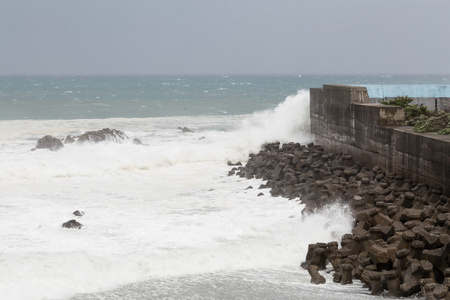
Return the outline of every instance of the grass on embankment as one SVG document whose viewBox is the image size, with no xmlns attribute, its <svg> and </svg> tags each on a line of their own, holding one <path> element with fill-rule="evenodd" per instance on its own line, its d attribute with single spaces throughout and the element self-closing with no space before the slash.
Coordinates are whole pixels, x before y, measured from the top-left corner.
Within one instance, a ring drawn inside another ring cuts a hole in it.
<svg viewBox="0 0 450 300">
<path fill-rule="evenodd" d="M 407 96 L 397 96 L 395 99 L 387 101 L 380 101 L 380 103 L 387 105 L 392 105 L 399 106 L 403 107 L 405 114 L 406 120 L 404 125 L 409 126 L 414 126 L 414 131 L 419 133 L 430 132 L 436 132 L 443 135 L 450 135 L 450 113 L 443 110 L 432 111 L 428 110 L 426 106 L 420 105 L 412 105 L 409 103 L 413 101 L 413 99 Z"/>
</svg>

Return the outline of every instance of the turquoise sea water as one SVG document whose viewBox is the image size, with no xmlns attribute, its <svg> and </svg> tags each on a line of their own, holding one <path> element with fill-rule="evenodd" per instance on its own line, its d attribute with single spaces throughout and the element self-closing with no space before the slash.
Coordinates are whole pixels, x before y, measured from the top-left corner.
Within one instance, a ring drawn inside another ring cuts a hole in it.
<svg viewBox="0 0 450 300">
<path fill-rule="evenodd" d="M 336 75 L 332 76 L 316 75 L 274 76 L 174 76 L 109 76 L 23 77 L 0 77 L 0 120 L 25 119 L 52 119 L 133 118 L 204 115 L 230 115 L 247 114 L 274 107 L 288 96 L 295 94 L 299 90 L 314 87 L 320 87 L 324 84 L 392 85 L 407 84 L 429 84 L 442 85 L 449 84 L 450 76 L 444 75 L 415 76 L 397 75 Z"/>
</svg>

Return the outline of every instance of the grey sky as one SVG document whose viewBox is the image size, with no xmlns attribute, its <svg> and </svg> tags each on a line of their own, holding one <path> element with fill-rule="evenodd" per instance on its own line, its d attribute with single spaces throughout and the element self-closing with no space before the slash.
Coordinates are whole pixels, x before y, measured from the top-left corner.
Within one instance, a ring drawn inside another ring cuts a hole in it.
<svg viewBox="0 0 450 300">
<path fill-rule="evenodd" d="M 21 74 L 253 74 L 383 73 L 450 73 L 450 0 L 419 1 L 415 0 L 249 0 L 25 0 L 0 0 L 0 75 Z"/>
</svg>

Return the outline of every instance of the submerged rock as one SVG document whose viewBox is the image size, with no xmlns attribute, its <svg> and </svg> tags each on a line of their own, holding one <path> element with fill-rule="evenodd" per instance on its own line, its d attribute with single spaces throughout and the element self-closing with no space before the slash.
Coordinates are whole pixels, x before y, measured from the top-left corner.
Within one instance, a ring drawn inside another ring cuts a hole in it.
<svg viewBox="0 0 450 300">
<path fill-rule="evenodd" d="M 132 141 L 133 144 L 138 145 L 143 145 L 143 143 L 138 139 L 136 138 L 135 137 Z"/>
<path fill-rule="evenodd" d="M 192 132 L 190 133 L 195 132 L 190 129 L 191 128 L 185 127 L 181 128 L 181 127 L 176 128 L 182 130 L 182 132 Z"/>
</svg>

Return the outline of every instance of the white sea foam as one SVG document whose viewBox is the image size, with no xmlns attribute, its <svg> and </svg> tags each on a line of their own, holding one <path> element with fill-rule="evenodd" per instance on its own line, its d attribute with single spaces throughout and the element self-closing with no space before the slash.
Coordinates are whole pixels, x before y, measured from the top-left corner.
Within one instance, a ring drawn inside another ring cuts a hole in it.
<svg viewBox="0 0 450 300">
<path fill-rule="evenodd" d="M 295 95 L 287 97 L 285 101 L 281 103 L 274 109 L 256 113 L 244 120 L 244 123 L 241 129 L 241 143 L 253 151 L 257 151 L 260 146 L 265 143 L 278 141 L 282 143 L 291 142 L 296 142 L 305 143 L 311 141 L 310 129 L 309 102 L 309 91 L 301 90 Z"/>
<path fill-rule="evenodd" d="M 251 116 L 222 116 L 139 119 L 24 121 L 1 121 L 0 182 L 0 240 L 0 294 L 3 299 L 59 299 L 78 294 L 110 289 L 129 283 L 151 279 L 195 274 L 264 269 L 282 270 L 295 268 L 305 256 L 308 243 L 332 240 L 349 231 L 350 223 L 342 207 L 336 206 L 320 214 L 301 216 L 301 206 L 294 201 L 266 196 L 256 197 L 260 190 L 244 188 L 250 185 L 256 188 L 262 183 L 258 180 L 244 180 L 234 176 L 228 177 L 226 160 L 245 160 L 249 152 L 258 150 L 261 144 L 277 140 L 303 142 L 309 141 L 307 113 L 308 98 L 306 92 L 299 92 L 271 111 L 262 112 Z M 30 151 L 38 138 L 46 134 L 61 137 L 106 127 L 124 130 L 131 138 L 138 137 L 146 145 L 138 146 L 129 142 L 121 144 L 68 145 L 56 153 L 45 150 Z M 85 216 L 77 219 L 85 226 L 80 230 L 61 229 L 62 223 L 75 217 L 71 214 L 76 209 L 85 211 Z M 189 126 L 195 133 L 182 133 L 177 126 Z"/>
</svg>

